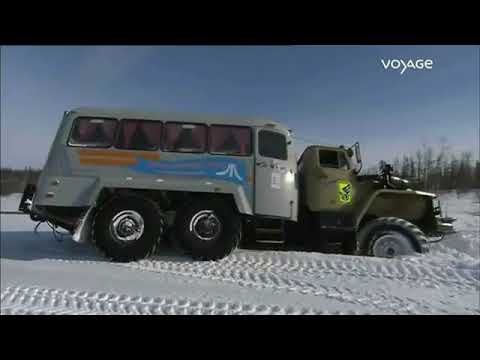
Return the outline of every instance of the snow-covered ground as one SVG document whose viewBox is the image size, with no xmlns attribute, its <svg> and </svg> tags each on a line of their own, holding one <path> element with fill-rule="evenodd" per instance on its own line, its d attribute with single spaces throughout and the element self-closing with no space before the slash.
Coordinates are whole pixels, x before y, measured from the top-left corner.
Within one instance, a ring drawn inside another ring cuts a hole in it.
<svg viewBox="0 0 480 360">
<path fill-rule="evenodd" d="M 32 231 L 35 224 L 25 215 L 1 215 L 1 314 L 480 314 L 480 194 L 471 192 L 460 196 L 450 193 L 441 195 L 442 204 L 449 216 L 458 217 L 455 227 L 460 231 L 439 244 L 433 245 L 430 253 L 395 260 L 301 252 L 264 251 L 239 249 L 227 258 L 217 262 L 198 262 L 166 250 L 147 260 L 123 264 L 104 261 L 91 246 L 78 244 L 67 238 L 62 242 L 57 242 L 46 225 L 41 225 L 37 234 Z M 21 195 L 16 194 L 1 199 L 1 210 L 16 210 Z"/>
</svg>

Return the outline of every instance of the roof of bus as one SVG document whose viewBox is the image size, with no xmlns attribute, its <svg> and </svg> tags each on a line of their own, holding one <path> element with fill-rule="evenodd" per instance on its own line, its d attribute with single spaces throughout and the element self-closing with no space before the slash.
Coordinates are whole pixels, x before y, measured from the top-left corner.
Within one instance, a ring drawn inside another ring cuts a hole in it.
<svg viewBox="0 0 480 360">
<path fill-rule="evenodd" d="M 273 125 L 278 129 L 286 131 L 289 129 L 286 126 L 280 123 L 266 119 L 257 118 L 228 116 L 205 114 L 181 112 L 154 112 L 140 111 L 131 109 L 109 108 L 80 107 L 70 110 L 81 116 L 106 117 L 140 119 L 155 120 L 179 122 L 187 122 L 213 124 L 223 124 L 243 126 L 261 127 L 268 126 L 268 124 Z"/>
</svg>

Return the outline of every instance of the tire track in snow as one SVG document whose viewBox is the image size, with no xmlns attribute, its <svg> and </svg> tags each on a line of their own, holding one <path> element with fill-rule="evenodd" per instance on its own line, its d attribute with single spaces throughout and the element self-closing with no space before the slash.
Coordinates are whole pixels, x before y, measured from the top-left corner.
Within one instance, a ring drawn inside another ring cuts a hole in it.
<svg viewBox="0 0 480 360">
<path fill-rule="evenodd" d="M 239 254 L 234 253 L 227 258 L 220 261 L 234 265 L 244 265 L 263 270 L 274 270 L 278 269 L 288 272 L 298 272 L 308 276 L 329 272 L 357 277 L 365 277 L 374 279 L 383 278 L 394 280 L 403 280 L 421 282 L 430 282 L 436 285 L 456 286 L 460 288 L 478 288 L 480 284 L 478 277 L 478 271 L 474 269 L 457 269 L 453 267 L 440 267 L 436 268 L 420 264 L 404 259 L 381 259 L 357 257 L 335 259 L 335 254 L 328 258 L 322 258 L 330 255 L 323 255 L 318 260 L 297 258 L 296 254 L 257 254 L 244 252 Z"/>
<path fill-rule="evenodd" d="M 318 315 L 329 313 L 309 308 L 301 308 L 273 306 L 264 304 L 256 305 L 233 302 L 193 301 L 183 298 L 146 297 L 121 295 L 101 292 L 64 290 L 35 287 L 8 287 L 1 292 L 1 315 L 31 314 L 97 314 L 150 315 L 160 314 L 165 315 L 256 315 Z M 342 314 L 359 314 L 351 311 Z"/>
<path fill-rule="evenodd" d="M 163 273 L 223 282 L 249 288 L 257 288 L 291 292 L 300 295 L 320 296 L 341 303 L 342 308 L 345 304 L 360 305 L 366 308 L 365 313 L 384 311 L 400 313 L 442 313 L 447 311 L 433 307 L 429 303 L 411 299 L 404 299 L 396 296 L 392 296 L 378 289 L 374 292 L 355 292 L 349 288 L 329 287 L 295 279 L 283 278 L 272 272 L 253 273 L 242 269 L 221 269 L 215 267 L 216 262 L 197 262 L 197 264 L 211 265 L 210 267 L 199 269 L 192 263 L 179 264 L 172 262 L 142 260 L 142 262 L 125 264 L 113 263 L 108 264 L 142 271 Z M 7 294 L 2 293 L 2 312 L 12 312 L 7 306 L 11 301 L 3 299 Z M 46 305 L 42 305 L 39 311 L 44 313 Z M 292 310 L 285 313 L 297 314 L 299 311 Z M 103 262 L 87 261 L 92 264 L 98 264 Z M 39 297 L 34 295 L 33 300 L 38 301 Z M 91 308 L 86 311 L 91 312 Z M 317 311 L 316 313 L 326 313 Z"/>
<path fill-rule="evenodd" d="M 414 299 L 408 297 L 404 298 L 390 294 L 380 289 L 373 291 L 357 291 L 347 287 L 326 286 L 306 281 L 281 276 L 277 273 L 267 271 L 259 272 L 258 268 L 254 271 L 245 270 L 245 266 L 236 266 L 232 265 L 220 267 L 214 262 L 181 263 L 146 260 L 121 265 L 137 270 L 170 274 L 228 283 L 248 288 L 267 289 L 274 291 L 284 291 L 302 295 L 318 296 L 342 303 L 363 307 L 370 312 L 388 312 L 413 314 L 420 313 L 450 313 L 446 309 L 435 306 L 428 302 Z M 272 263 L 271 259 L 266 260 Z"/>
<path fill-rule="evenodd" d="M 334 274 L 359 278 L 399 280 L 399 281 L 416 282 L 416 286 L 424 286 L 429 288 L 443 286 L 469 291 L 480 288 L 480 277 L 478 269 L 458 268 L 442 264 L 435 266 L 431 264 L 420 264 L 409 259 L 388 259 L 367 258 L 352 256 L 350 260 L 346 255 L 339 259 L 332 255 L 322 255 L 317 259 L 300 259 L 297 254 L 281 253 L 270 253 L 266 252 L 256 253 L 249 251 L 239 251 L 226 258 L 213 263 L 214 268 L 241 266 L 248 270 L 257 271 L 292 273 L 299 273 L 303 276 L 317 278 L 325 274 Z M 169 260 L 163 260 L 160 254 L 147 259 L 125 264 L 91 260 L 78 260 L 50 259 L 50 261 L 57 261 L 69 263 L 110 264 L 122 266 L 129 266 L 133 264 L 140 264 L 144 261 L 154 261 L 175 264 L 178 269 L 183 268 L 189 271 L 196 269 L 204 269 L 212 263 L 199 261 L 180 262 Z"/>
<path fill-rule="evenodd" d="M 347 278 L 363 278 L 376 280 L 384 278 L 391 280 L 405 281 L 404 285 L 414 288 L 419 286 L 438 289 L 441 285 L 465 294 L 470 294 L 479 288 L 480 282 L 467 282 L 454 271 L 455 267 L 448 267 L 451 271 L 440 271 L 429 266 L 417 263 L 418 259 L 387 260 L 357 257 L 344 257 L 323 255 L 311 257 L 311 253 L 301 257 L 296 253 L 238 251 L 226 258 L 216 262 L 175 260 L 162 260 L 161 256 L 129 263 L 115 263 L 95 261 L 53 260 L 71 263 L 85 262 L 125 267 L 136 270 L 165 273 L 233 284 L 245 287 L 269 289 L 275 291 L 287 291 L 292 293 L 325 297 L 343 303 L 358 305 L 374 311 L 384 311 L 402 313 L 448 313 L 442 302 L 440 308 L 425 301 L 393 296 L 380 289 L 367 294 L 361 288 L 355 291 L 350 288 L 343 288 L 333 292 L 331 287 L 321 286 L 322 275 L 335 274 Z M 455 306 L 453 302 L 449 305 Z"/>
<path fill-rule="evenodd" d="M 88 263 L 124 267 L 134 270 L 172 274 L 222 282 L 250 288 L 269 289 L 273 291 L 285 291 L 303 295 L 319 296 L 342 303 L 344 308 L 345 304 L 361 305 L 368 313 L 382 311 L 398 313 L 448 313 L 447 309 L 454 303 L 442 302 L 441 308 L 424 301 L 420 301 L 407 297 L 392 296 L 381 289 L 363 291 L 355 290 L 346 287 L 326 286 L 318 283 L 318 271 L 321 271 L 322 266 L 332 272 L 338 273 L 340 269 L 344 269 L 342 275 L 352 274 L 357 266 L 354 261 L 339 267 L 335 262 L 328 259 L 320 259 L 320 263 L 309 259 L 305 261 L 269 253 L 266 258 L 260 257 L 264 262 L 253 262 L 258 259 L 252 254 L 239 253 L 239 256 L 233 256 L 217 262 L 185 262 L 158 260 L 143 260 L 126 264 L 95 261 L 82 261 Z M 27 307 L 32 313 L 49 311 L 50 313 L 59 308 L 57 296 L 53 301 L 51 295 L 49 299 L 54 302 L 49 304 L 42 303 L 38 310 L 34 306 L 39 297 L 28 294 L 22 295 L 34 303 Z M 4 304 L 11 304 L 5 298 L 9 293 L 1 293 L 3 311 L 11 312 L 10 306 L 5 308 Z M 87 313 L 95 312 L 102 313 L 111 312 L 101 308 L 88 308 L 85 310 L 77 309 Z M 294 278 L 297 273 L 309 275 L 302 279 Z M 135 304 L 135 297 L 129 300 L 123 296 L 118 298 L 123 302 L 132 300 Z M 411 263 L 404 267 L 419 271 Z M 478 313 L 478 309 L 464 309 L 469 312 Z M 60 312 L 68 310 L 69 306 L 64 307 L 60 306 Z M 132 312 L 137 313 L 143 313 L 134 306 Z M 24 308 L 13 307 L 15 311 L 22 312 Z M 63 262 L 78 263 L 77 261 L 59 260 Z M 176 313 L 170 309 L 165 313 Z M 61 296 L 64 301 L 66 296 Z M 98 306 L 103 304 L 93 303 Z M 383 269 L 380 264 L 380 272 Z M 89 299 L 90 303 L 95 299 Z"/>
</svg>

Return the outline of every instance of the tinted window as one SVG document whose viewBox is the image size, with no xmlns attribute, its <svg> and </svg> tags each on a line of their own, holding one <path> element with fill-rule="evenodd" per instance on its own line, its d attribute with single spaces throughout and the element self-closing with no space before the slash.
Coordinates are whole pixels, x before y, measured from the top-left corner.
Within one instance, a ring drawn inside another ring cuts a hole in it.
<svg viewBox="0 0 480 360">
<path fill-rule="evenodd" d="M 124 119 L 121 123 L 116 147 L 123 149 L 142 150 L 155 150 L 160 147 L 161 141 L 162 123 L 158 121 L 139 120 L 129 119 Z"/>
<path fill-rule="evenodd" d="M 165 150 L 169 151 L 188 152 L 203 152 L 206 150 L 207 130 L 206 125 L 179 123 L 167 123 L 165 126 Z"/>
<path fill-rule="evenodd" d="M 251 129 L 247 127 L 224 126 L 214 125 L 210 127 L 210 152 L 233 155 L 250 155 L 251 151 Z"/>
<path fill-rule="evenodd" d="M 114 140 L 118 122 L 114 119 L 80 117 L 75 119 L 69 141 L 69 145 L 79 145 L 91 147 L 110 147 L 113 143 Z"/>
<path fill-rule="evenodd" d="M 339 152 L 335 150 L 319 150 L 320 165 L 323 167 L 334 168 L 339 168 L 348 169 L 348 163 L 344 153 L 343 152 Z"/>
<path fill-rule="evenodd" d="M 283 160 L 287 160 L 287 146 L 286 137 L 279 133 L 269 131 L 261 130 L 259 133 L 259 155 L 263 156 Z"/>
</svg>

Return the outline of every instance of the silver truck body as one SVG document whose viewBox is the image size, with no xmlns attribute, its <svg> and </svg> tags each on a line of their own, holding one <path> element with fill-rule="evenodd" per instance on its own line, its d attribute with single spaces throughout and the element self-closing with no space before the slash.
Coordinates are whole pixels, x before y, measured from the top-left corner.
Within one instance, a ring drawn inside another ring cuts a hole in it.
<svg viewBox="0 0 480 360">
<path fill-rule="evenodd" d="M 245 215 L 275 217 L 296 221 L 298 195 L 295 181 L 296 161 L 292 146 L 288 145 L 287 159 L 268 158 L 259 154 L 259 135 L 261 131 L 280 134 L 291 143 L 288 129 L 281 125 L 270 121 L 238 118 L 224 118 L 201 115 L 170 113 L 155 113 L 87 108 L 79 108 L 65 113 L 50 150 L 47 161 L 37 184 L 32 206 L 36 213 L 42 213 L 46 207 L 90 208 L 95 206 L 98 198 L 103 189 L 138 189 L 181 192 L 227 194 L 232 196 L 239 213 Z M 79 146 L 69 143 L 75 118 L 114 119 L 119 122 L 125 119 L 134 119 L 193 124 L 205 124 L 208 128 L 212 125 L 227 125 L 249 127 L 251 131 L 251 154 L 241 156 L 214 154 L 207 151 L 200 153 L 189 153 L 166 151 L 161 148 L 154 151 L 130 150 L 119 149 L 114 146 L 100 147 Z"/>
</svg>

